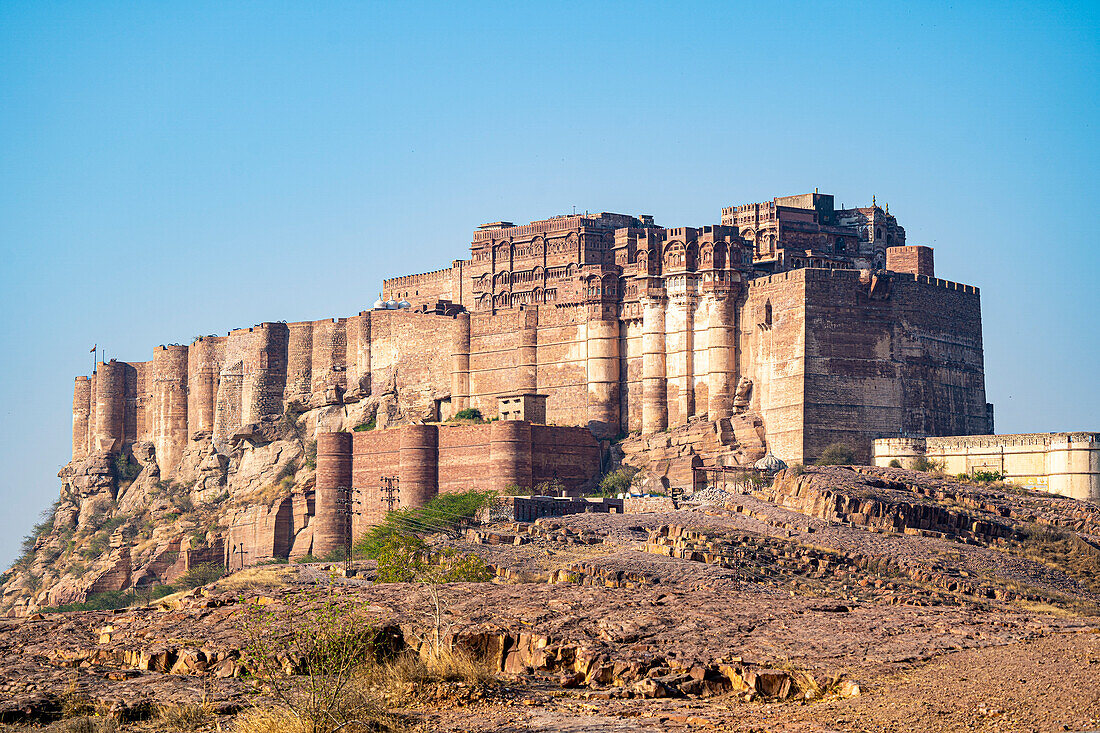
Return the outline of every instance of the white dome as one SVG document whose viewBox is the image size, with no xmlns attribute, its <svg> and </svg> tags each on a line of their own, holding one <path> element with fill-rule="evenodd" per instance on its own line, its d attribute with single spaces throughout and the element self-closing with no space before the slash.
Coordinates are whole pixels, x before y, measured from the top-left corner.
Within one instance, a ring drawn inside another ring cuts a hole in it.
<svg viewBox="0 0 1100 733">
<path fill-rule="evenodd" d="M 388 299 L 384 304 L 385 309 L 392 310 L 397 309 L 398 305 L 396 301 L 392 299 Z"/>
<path fill-rule="evenodd" d="M 385 309 L 385 303 L 380 297 L 373 303 L 373 309 Z"/>
<path fill-rule="evenodd" d="M 772 453 L 769 449 L 765 456 L 759 460 L 754 465 L 755 469 L 769 473 L 776 473 L 787 468 L 786 464 Z"/>
<path fill-rule="evenodd" d="M 404 299 L 398 302 L 396 307 L 399 309 L 406 309 L 411 308 L 411 303 Z"/>
</svg>

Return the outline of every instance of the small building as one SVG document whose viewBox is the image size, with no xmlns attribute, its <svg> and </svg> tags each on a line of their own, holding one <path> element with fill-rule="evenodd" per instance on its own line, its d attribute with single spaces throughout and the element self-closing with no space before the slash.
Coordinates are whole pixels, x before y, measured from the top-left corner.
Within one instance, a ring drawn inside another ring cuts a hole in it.
<svg viewBox="0 0 1100 733">
<path fill-rule="evenodd" d="M 1020 486 L 1078 499 L 1100 502 L 1100 433 L 1084 432 L 956 436 L 911 438 L 882 438 L 873 441 L 873 464 L 885 468 L 895 461 L 905 468 L 913 468 L 919 459 L 942 463 L 942 470 L 949 474 L 972 473 L 979 470 L 1000 473 L 1010 482 Z"/>
<path fill-rule="evenodd" d="M 519 393 L 498 397 L 498 414 L 500 420 L 523 420 L 536 424 L 546 424 L 546 411 L 547 395 L 534 393 Z"/>
</svg>

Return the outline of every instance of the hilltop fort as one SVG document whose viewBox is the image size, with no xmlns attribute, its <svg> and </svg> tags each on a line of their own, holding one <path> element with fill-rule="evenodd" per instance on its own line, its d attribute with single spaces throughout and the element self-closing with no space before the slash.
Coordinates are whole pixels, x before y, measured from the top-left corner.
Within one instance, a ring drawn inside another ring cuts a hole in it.
<svg viewBox="0 0 1100 733">
<path fill-rule="evenodd" d="M 387 279 L 375 308 L 350 317 L 311 322 L 266 323 L 178 346 L 156 347 L 151 362 L 100 362 L 94 374 L 76 379 L 73 414 L 73 459 L 142 442 L 152 443 L 162 476 L 173 477 L 185 452 L 204 442 L 221 454 L 249 428 L 295 404 L 310 408 L 348 405 L 383 395 L 394 397 L 385 417 L 417 422 L 446 420 L 466 407 L 494 417 L 499 398 L 510 395 L 545 395 L 545 423 L 587 427 L 596 438 L 655 434 L 697 419 L 728 422 L 740 444 L 769 449 L 789 462 L 811 462 L 829 443 L 846 442 L 866 461 L 874 438 L 992 433 L 992 406 L 986 403 L 979 290 L 935 277 L 932 249 L 906 243 L 905 231 L 882 206 L 837 210 L 832 195 L 813 193 L 721 209 L 721 225 L 667 228 L 654 225 L 653 217 L 605 213 L 561 216 L 520 225 L 499 221 L 476 228 L 468 256 L 441 270 Z"/>
</svg>

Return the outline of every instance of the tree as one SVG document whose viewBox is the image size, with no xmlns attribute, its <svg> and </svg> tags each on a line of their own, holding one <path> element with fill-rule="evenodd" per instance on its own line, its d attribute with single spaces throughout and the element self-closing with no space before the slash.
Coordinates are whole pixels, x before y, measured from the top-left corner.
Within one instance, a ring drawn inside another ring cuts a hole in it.
<svg viewBox="0 0 1100 733">
<path fill-rule="evenodd" d="M 821 466 L 832 465 L 850 465 L 855 463 L 855 454 L 851 447 L 843 443 L 833 443 L 825 448 L 815 463 L 815 465 Z"/>
</svg>

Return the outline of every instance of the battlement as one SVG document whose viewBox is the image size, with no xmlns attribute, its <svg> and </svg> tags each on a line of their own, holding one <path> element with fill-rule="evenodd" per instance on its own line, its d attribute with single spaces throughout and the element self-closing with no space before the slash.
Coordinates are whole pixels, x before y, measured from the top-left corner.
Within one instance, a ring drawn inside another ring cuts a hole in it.
<svg viewBox="0 0 1100 733">
<path fill-rule="evenodd" d="M 474 244 L 500 239 L 529 237 L 535 235 L 569 231 L 587 228 L 609 230 L 631 226 L 641 226 L 641 221 L 634 216 L 605 212 L 594 215 L 585 214 L 577 215 L 566 215 L 533 221 L 525 225 L 515 225 L 510 222 L 499 222 L 489 225 L 485 225 L 474 232 L 473 239 Z"/>
</svg>

